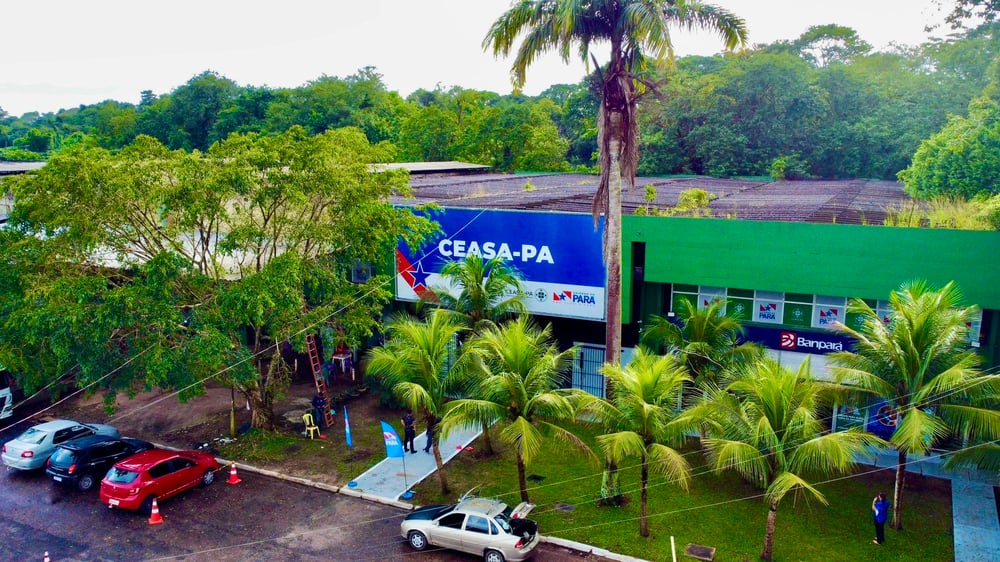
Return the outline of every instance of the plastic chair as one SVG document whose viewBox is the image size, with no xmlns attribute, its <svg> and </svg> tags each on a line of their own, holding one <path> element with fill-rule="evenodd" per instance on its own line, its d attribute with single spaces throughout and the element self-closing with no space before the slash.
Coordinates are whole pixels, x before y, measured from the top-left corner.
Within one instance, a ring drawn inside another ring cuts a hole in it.
<svg viewBox="0 0 1000 562">
<path fill-rule="evenodd" d="M 302 417 L 305 427 L 306 432 L 309 438 L 312 439 L 320 437 L 320 428 L 315 424 L 314 419 L 312 413 L 306 412 Z"/>
</svg>

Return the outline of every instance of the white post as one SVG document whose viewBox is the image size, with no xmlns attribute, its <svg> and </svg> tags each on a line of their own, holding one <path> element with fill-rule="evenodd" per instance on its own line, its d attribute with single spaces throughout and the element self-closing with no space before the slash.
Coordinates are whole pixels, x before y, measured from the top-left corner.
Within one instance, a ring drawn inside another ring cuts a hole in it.
<svg viewBox="0 0 1000 562">
<path fill-rule="evenodd" d="M 677 562 L 677 557 L 675 545 L 675 540 L 674 535 L 670 537 L 671 544 L 672 558 L 673 562 Z"/>
</svg>

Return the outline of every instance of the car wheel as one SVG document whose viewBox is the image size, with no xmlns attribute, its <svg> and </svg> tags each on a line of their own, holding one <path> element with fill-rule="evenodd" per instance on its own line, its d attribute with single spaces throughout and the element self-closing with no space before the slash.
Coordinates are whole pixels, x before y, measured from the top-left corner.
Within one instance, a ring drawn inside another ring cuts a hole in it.
<svg viewBox="0 0 1000 562">
<path fill-rule="evenodd" d="M 215 480 L 216 474 L 214 470 L 208 469 L 203 475 L 201 479 L 201 486 L 210 486 Z"/>
<path fill-rule="evenodd" d="M 141 514 L 146 515 L 151 515 L 153 503 L 155 499 L 155 496 L 151 495 L 144 499 L 141 505 L 139 510 Z"/>
<path fill-rule="evenodd" d="M 421 551 L 427 548 L 428 544 L 426 536 L 422 533 L 418 531 L 411 531 L 408 535 L 408 541 L 412 548 L 416 550 Z"/>
<path fill-rule="evenodd" d="M 499 551 L 495 550 L 487 550 L 484 555 L 484 562 L 504 562 L 505 558 L 503 554 Z"/>
<path fill-rule="evenodd" d="M 77 481 L 77 488 L 81 491 L 86 492 L 90 490 L 94 487 L 95 483 L 95 479 L 93 475 L 89 474 L 82 474 Z"/>
</svg>

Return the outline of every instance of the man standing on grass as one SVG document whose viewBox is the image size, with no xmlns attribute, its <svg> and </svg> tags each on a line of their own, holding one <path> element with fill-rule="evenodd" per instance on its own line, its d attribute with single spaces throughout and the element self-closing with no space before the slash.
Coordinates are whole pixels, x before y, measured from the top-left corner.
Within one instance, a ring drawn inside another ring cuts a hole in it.
<svg viewBox="0 0 1000 562">
<path fill-rule="evenodd" d="M 876 537 L 872 544 L 883 545 L 885 538 L 884 527 L 887 519 L 890 507 L 890 503 L 885 493 L 880 491 L 873 500 L 872 505 L 873 517 L 876 533 Z"/>
</svg>

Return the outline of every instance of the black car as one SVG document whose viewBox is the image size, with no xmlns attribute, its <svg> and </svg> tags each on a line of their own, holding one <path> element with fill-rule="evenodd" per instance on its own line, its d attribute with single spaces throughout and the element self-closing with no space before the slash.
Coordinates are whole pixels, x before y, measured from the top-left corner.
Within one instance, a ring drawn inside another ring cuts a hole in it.
<svg viewBox="0 0 1000 562">
<path fill-rule="evenodd" d="M 89 490 L 99 483 L 111 467 L 117 462 L 142 451 L 153 449 L 155 445 L 139 439 L 111 437 L 100 435 L 94 435 L 73 440 L 58 447 L 46 464 L 46 472 L 57 483 L 74 486 L 83 491 Z"/>
</svg>

